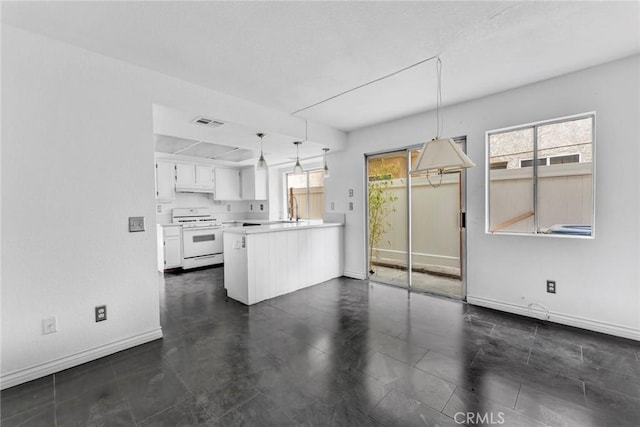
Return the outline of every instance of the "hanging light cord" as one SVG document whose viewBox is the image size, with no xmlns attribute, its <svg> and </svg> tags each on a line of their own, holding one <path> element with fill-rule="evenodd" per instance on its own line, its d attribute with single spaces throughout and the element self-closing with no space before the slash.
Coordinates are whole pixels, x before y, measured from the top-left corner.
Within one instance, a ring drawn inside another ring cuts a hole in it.
<svg viewBox="0 0 640 427">
<path fill-rule="evenodd" d="M 436 116 L 437 122 L 436 139 L 440 138 L 442 127 L 443 129 L 443 118 L 440 114 L 440 110 L 442 102 L 442 84 L 441 71 L 442 65 L 439 56 L 437 56 L 436 59 L 437 83 L 436 106 Z"/>
<path fill-rule="evenodd" d="M 436 59 L 440 62 L 438 54 L 428 58 L 427 58 L 405 67 L 401 69 L 386 75 L 344 91 L 325 99 L 305 107 L 297 110 L 291 113 L 291 116 L 301 112 L 324 103 L 359 89 L 388 78 L 415 67 L 431 60 Z"/>
</svg>

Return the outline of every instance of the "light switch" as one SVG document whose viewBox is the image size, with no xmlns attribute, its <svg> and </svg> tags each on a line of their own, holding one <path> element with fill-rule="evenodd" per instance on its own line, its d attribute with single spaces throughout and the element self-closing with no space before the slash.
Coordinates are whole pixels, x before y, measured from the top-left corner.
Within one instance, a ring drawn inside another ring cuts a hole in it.
<svg viewBox="0 0 640 427">
<path fill-rule="evenodd" d="M 349 197 L 353 197 L 354 195 L 354 191 L 353 189 L 349 189 L 348 191 Z"/>
<path fill-rule="evenodd" d="M 138 232 L 145 231 L 145 224 L 144 217 L 129 217 L 129 232 Z"/>
<path fill-rule="evenodd" d="M 354 207 L 353 202 L 349 202 L 349 210 L 352 211 L 353 211 Z"/>
</svg>

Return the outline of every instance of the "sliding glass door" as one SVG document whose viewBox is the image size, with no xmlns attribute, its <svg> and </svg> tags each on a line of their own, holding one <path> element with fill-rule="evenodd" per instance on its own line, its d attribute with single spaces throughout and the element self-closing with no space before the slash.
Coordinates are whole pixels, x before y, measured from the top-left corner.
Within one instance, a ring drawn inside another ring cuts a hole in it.
<svg viewBox="0 0 640 427">
<path fill-rule="evenodd" d="M 443 174 L 410 173 L 411 162 L 418 156 L 420 147 L 412 147 L 407 149 L 367 156 L 368 204 L 368 233 L 369 279 L 377 281 L 457 298 L 464 298 L 463 279 L 464 228 L 463 183 L 463 172 Z"/>
<path fill-rule="evenodd" d="M 383 282 L 403 286 L 409 286 L 407 249 L 408 249 L 407 155 L 405 150 L 391 153 L 369 156 L 367 158 L 368 208 L 368 264 L 370 278 Z"/>
</svg>

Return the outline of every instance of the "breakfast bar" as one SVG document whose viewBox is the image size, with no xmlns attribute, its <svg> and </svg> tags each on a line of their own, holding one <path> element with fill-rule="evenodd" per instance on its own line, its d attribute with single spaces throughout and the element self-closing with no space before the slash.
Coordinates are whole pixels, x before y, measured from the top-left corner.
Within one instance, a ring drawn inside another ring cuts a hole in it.
<svg viewBox="0 0 640 427">
<path fill-rule="evenodd" d="M 339 277 L 343 274 L 343 224 L 339 223 L 315 221 L 273 223 L 250 227 L 232 227 L 224 230 L 224 284 L 228 297 L 248 305 L 250 305 Z"/>
</svg>

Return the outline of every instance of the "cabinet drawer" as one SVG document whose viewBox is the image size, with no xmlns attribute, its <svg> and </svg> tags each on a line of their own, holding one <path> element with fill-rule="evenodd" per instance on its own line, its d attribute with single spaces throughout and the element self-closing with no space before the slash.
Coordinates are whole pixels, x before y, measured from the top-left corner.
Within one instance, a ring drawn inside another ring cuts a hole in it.
<svg viewBox="0 0 640 427">
<path fill-rule="evenodd" d="M 179 237 L 181 233 L 181 226 L 164 226 L 163 229 L 163 235 L 166 237 Z"/>
</svg>

